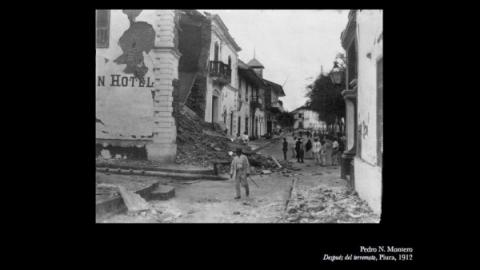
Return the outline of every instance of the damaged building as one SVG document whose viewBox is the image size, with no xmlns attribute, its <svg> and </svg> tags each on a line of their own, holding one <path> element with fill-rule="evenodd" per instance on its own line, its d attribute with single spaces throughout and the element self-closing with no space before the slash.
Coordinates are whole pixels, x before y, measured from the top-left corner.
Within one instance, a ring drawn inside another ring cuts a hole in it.
<svg viewBox="0 0 480 270">
<path fill-rule="evenodd" d="M 347 26 L 341 35 L 342 45 L 346 52 L 347 63 L 346 78 L 346 88 L 342 93 L 346 103 L 346 126 L 347 148 L 342 157 L 342 178 L 348 179 L 361 198 L 366 200 L 375 213 L 381 214 L 382 188 L 383 148 L 383 25 L 382 20 L 384 11 L 378 10 L 350 10 Z"/>
<path fill-rule="evenodd" d="M 183 48 L 188 51 L 198 51 L 202 57 L 198 57 L 193 54 L 186 54 L 185 58 L 181 59 L 181 63 L 186 63 L 198 58 L 199 64 L 199 68 L 196 73 L 198 74 L 196 78 L 192 80 L 193 74 L 185 74 L 184 69 L 188 69 L 189 67 L 181 65 L 181 78 L 181 86 L 180 90 L 183 98 L 183 103 L 204 119 L 205 122 L 219 124 L 222 130 L 227 130 L 228 136 L 236 136 L 238 127 L 237 120 L 237 106 L 238 86 L 237 71 L 238 53 L 241 49 L 229 33 L 227 28 L 219 16 L 207 13 L 204 15 L 196 11 L 184 11 L 184 15 L 181 20 L 181 30 L 180 34 L 181 52 Z M 186 75 L 184 80 L 182 75 Z M 186 83 L 190 81 L 193 83 Z"/>
<path fill-rule="evenodd" d="M 246 132 L 255 139 L 275 129 L 274 113 L 282 106 L 277 98 L 285 95 L 280 85 L 263 79 L 263 65 L 255 58 L 246 64 L 239 60 L 238 53 L 241 49 L 230 34 L 222 19 L 217 15 L 190 10 L 96 10 L 96 145 L 97 155 L 107 158 L 142 159 L 164 162 L 174 162 L 177 150 L 177 132 L 176 115 L 187 109 L 228 136 L 235 137 Z"/>
<path fill-rule="evenodd" d="M 175 159 L 176 151 L 176 128 L 174 119 L 172 115 L 172 95 L 174 82 L 178 79 L 178 62 L 180 58 L 176 36 L 178 24 L 178 12 L 171 10 L 96 10 L 96 135 L 97 155 L 101 154 L 106 157 L 127 158 L 144 158 L 161 161 L 170 162 Z"/>
</svg>

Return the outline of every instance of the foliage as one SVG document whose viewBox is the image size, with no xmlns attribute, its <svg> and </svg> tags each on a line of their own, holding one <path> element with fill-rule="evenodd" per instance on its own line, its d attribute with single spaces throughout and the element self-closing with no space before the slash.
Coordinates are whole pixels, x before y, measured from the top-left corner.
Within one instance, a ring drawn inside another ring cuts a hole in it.
<svg viewBox="0 0 480 270">
<path fill-rule="evenodd" d="M 307 87 L 308 91 L 306 95 L 308 99 L 305 106 L 314 111 L 318 112 L 320 120 L 325 122 L 328 126 L 334 124 L 344 117 L 345 117 L 345 102 L 340 92 L 345 89 L 345 85 L 343 79 L 341 84 L 337 85 L 333 83 L 330 77 L 331 71 L 328 75 L 320 74 L 312 84 Z M 334 70 L 344 73 L 345 69 L 344 54 L 340 54 L 336 57 Z"/>
</svg>

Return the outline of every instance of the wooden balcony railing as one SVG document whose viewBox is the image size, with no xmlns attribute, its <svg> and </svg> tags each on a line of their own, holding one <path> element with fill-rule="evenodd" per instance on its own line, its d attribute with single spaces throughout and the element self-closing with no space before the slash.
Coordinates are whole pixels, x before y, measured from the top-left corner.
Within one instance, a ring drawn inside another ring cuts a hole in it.
<svg viewBox="0 0 480 270">
<path fill-rule="evenodd" d="M 226 64 L 220 61 L 210 61 L 209 64 L 209 72 L 210 76 L 212 76 L 214 81 L 221 84 L 229 84 L 231 81 L 231 68 Z"/>
</svg>

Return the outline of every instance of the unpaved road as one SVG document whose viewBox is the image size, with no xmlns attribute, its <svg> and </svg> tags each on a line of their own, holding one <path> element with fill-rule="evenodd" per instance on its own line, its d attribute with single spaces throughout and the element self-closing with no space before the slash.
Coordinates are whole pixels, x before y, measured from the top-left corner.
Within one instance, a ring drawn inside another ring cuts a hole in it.
<svg viewBox="0 0 480 270">
<path fill-rule="evenodd" d="M 331 167 L 327 168 L 314 165 L 313 159 L 305 159 L 305 163 L 301 164 L 295 162 L 295 166 L 302 169 L 298 171 L 293 171 L 286 175 L 278 172 L 253 178 L 259 187 L 250 182 L 250 198 L 246 199 L 242 188 L 242 200 L 234 200 L 235 192 L 233 180 L 223 181 L 208 181 L 204 180 L 192 181 L 186 181 L 164 180 L 163 182 L 175 187 L 176 197 L 167 201 L 149 201 L 152 211 L 134 215 L 124 214 L 116 215 L 96 221 L 100 223 L 172 223 L 261 223 L 284 222 L 280 220 L 284 214 L 285 204 L 288 197 L 293 178 L 298 178 L 297 184 L 306 188 L 321 185 L 326 187 L 345 186 L 346 182 L 339 178 L 339 167 Z M 284 159 L 281 150 L 281 143 L 269 146 L 259 152 L 273 155 L 279 160 Z M 102 178 L 107 176 L 97 173 L 97 177 Z M 136 176 L 134 181 L 139 181 L 140 176 Z M 123 180 L 133 176 L 122 176 Z M 108 177 L 116 177 L 119 175 L 109 175 Z M 291 157 L 290 151 L 287 157 Z"/>
</svg>

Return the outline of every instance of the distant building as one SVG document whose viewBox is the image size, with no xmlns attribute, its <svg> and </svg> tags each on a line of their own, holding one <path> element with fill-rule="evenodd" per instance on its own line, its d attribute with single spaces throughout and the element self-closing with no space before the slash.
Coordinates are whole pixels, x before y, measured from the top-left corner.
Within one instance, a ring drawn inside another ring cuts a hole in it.
<svg viewBox="0 0 480 270">
<path fill-rule="evenodd" d="M 347 65 L 346 88 L 342 93 L 346 102 L 346 126 L 347 148 L 343 155 L 342 177 L 349 179 L 361 198 L 365 199 L 376 213 L 381 213 L 382 185 L 383 134 L 383 12 L 379 10 L 352 10 L 349 14 L 349 21 L 341 36 L 342 45 L 346 52 Z"/>
<path fill-rule="evenodd" d="M 293 114 L 294 118 L 294 124 L 293 128 L 296 129 L 302 129 L 321 130 L 326 128 L 325 122 L 320 120 L 319 121 L 318 113 L 312 110 L 308 109 L 304 106 L 302 106 L 298 108 L 291 112 Z"/>
</svg>

